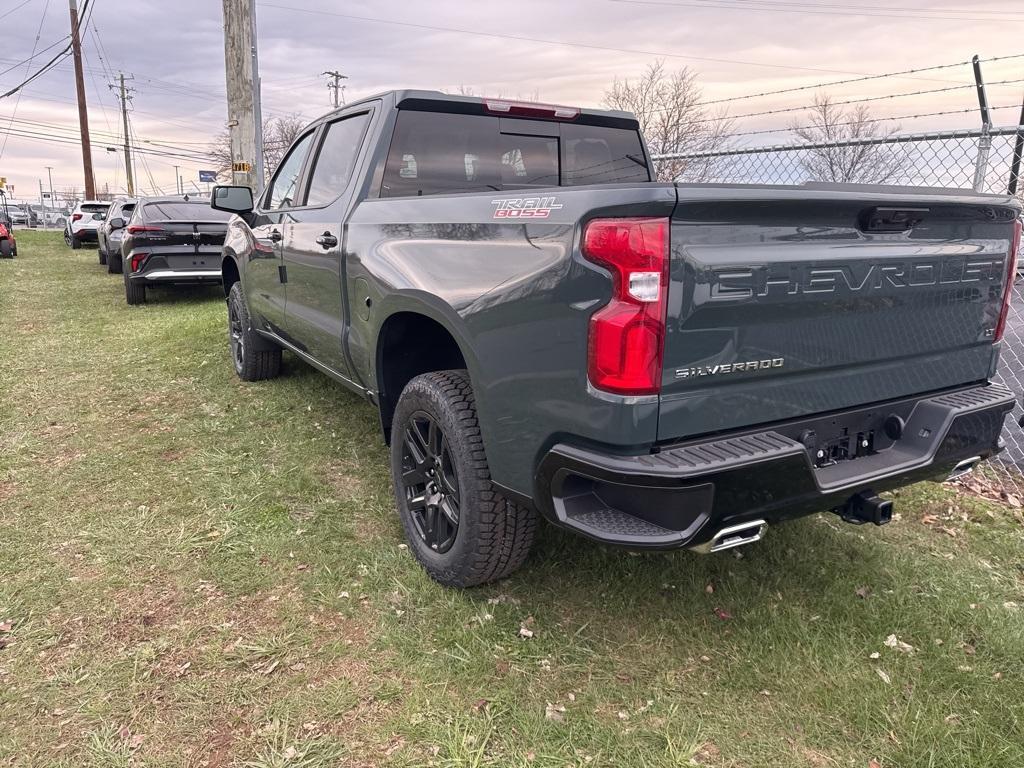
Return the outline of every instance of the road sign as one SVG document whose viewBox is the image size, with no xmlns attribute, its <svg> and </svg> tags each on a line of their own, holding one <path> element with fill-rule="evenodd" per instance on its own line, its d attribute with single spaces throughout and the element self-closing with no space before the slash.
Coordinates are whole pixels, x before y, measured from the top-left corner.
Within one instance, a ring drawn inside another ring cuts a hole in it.
<svg viewBox="0 0 1024 768">
<path fill-rule="evenodd" d="M 217 171 L 209 171 L 199 170 L 199 182 L 216 182 L 217 178 Z"/>
</svg>

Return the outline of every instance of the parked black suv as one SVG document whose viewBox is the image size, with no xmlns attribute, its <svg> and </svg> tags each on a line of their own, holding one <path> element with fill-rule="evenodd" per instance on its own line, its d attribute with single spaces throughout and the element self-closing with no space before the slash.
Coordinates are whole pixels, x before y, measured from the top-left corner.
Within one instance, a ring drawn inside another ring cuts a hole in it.
<svg viewBox="0 0 1024 768">
<path fill-rule="evenodd" d="M 206 199 L 185 197 L 146 198 L 136 206 L 129 223 L 120 218 L 110 221 L 111 230 L 126 228 L 121 245 L 121 258 L 127 304 L 131 305 L 145 303 L 146 286 L 160 283 L 175 284 L 219 283 L 221 279 L 221 252 L 227 229 L 228 214 L 212 209 Z"/>
</svg>

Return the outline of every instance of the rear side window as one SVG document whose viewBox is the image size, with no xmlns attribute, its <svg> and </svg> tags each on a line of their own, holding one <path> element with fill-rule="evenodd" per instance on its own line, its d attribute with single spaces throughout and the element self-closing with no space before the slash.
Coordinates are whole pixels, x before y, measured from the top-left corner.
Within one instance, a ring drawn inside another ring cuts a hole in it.
<svg viewBox="0 0 1024 768">
<path fill-rule="evenodd" d="M 520 120 L 505 122 L 512 129 L 504 131 L 499 117 L 421 112 L 406 110 L 398 114 L 381 189 L 381 197 L 395 197 L 523 189 L 564 185 L 625 182 L 645 182 L 650 180 L 638 131 L 569 124 L 538 126 L 537 135 L 527 135 L 529 122 Z"/>
<path fill-rule="evenodd" d="M 362 141 L 369 114 L 363 113 L 331 123 L 319 151 L 312 173 L 306 204 L 310 206 L 324 205 L 333 201 L 344 191 L 349 181 Z"/>
<path fill-rule="evenodd" d="M 193 202 L 164 201 L 145 204 L 145 218 L 149 221 L 174 221 L 197 222 L 209 221 L 216 222 L 229 220 L 231 214 L 210 208 L 208 202 L 203 201 Z"/>
</svg>

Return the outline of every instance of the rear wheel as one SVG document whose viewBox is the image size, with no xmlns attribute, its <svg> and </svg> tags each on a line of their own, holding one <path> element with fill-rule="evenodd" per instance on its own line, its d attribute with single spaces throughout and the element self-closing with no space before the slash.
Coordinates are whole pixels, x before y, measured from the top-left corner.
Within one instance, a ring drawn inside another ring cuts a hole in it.
<svg viewBox="0 0 1024 768">
<path fill-rule="evenodd" d="M 106 253 L 102 249 L 98 249 L 98 254 L 99 264 L 103 265 L 107 265 L 108 259 Z"/>
<path fill-rule="evenodd" d="M 82 245 L 82 241 L 76 236 L 72 233 L 70 240 L 71 249 L 76 250 L 81 249 Z"/>
<path fill-rule="evenodd" d="M 112 253 L 107 257 L 106 264 L 108 273 L 113 274 L 118 274 L 122 273 L 122 257 L 118 254 Z"/>
<path fill-rule="evenodd" d="M 132 305 L 137 305 L 145 303 L 146 299 L 146 290 L 145 285 L 138 281 L 132 281 L 126 273 L 124 277 L 125 291 L 127 304 Z"/>
<path fill-rule="evenodd" d="M 245 381 L 257 381 L 276 377 L 280 371 L 282 356 L 282 349 L 260 336 L 253 329 L 240 282 L 235 282 L 231 287 L 228 298 L 228 321 L 229 345 L 234 368 L 239 378 Z"/>
<path fill-rule="evenodd" d="M 537 530 L 537 512 L 503 498 L 492 486 L 475 407 L 475 400 L 468 373 L 463 370 L 427 373 L 413 379 L 403 391 L 396 408 L 391 433 L 391 468 L 398 510 L 412 552 L 433 579 L 448 587 L 472 587 L 502 578 L 519 568 L 528 554 Z"/>
<path fill-rule="evenodd" d="M 0 241 L 0 258 L 10 259 L 14 257 L 15 253 L 15 248 L 9 239 L 4 239 Z"/>
</svg>

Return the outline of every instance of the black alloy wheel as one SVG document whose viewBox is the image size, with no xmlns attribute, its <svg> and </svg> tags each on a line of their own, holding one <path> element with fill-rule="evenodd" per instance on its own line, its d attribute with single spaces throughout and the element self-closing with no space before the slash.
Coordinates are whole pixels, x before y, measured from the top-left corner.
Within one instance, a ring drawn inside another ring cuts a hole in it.
<svg viewBox="0 0 1024 768">
<path fill-rule="evenodd" d="M 460 517 L 460 500 L 458 476 L 447 440 L 440 426 L 432 416 L 423 411 L 417 411 L 412 416 L 403 436 L 401 481 L 414 528 L 420 538 L 431 550 L 440 554 L 448 551 L 454 543 L 458 532 Z"/>
<path fill-rule="evenodd" d="M 229 340 L 232 359 L 237 374 L 241 375 L 243 371 L 245 350 L 244 325 L 236 302 L 228 302 L 229 328 Z"/>
</svg>

